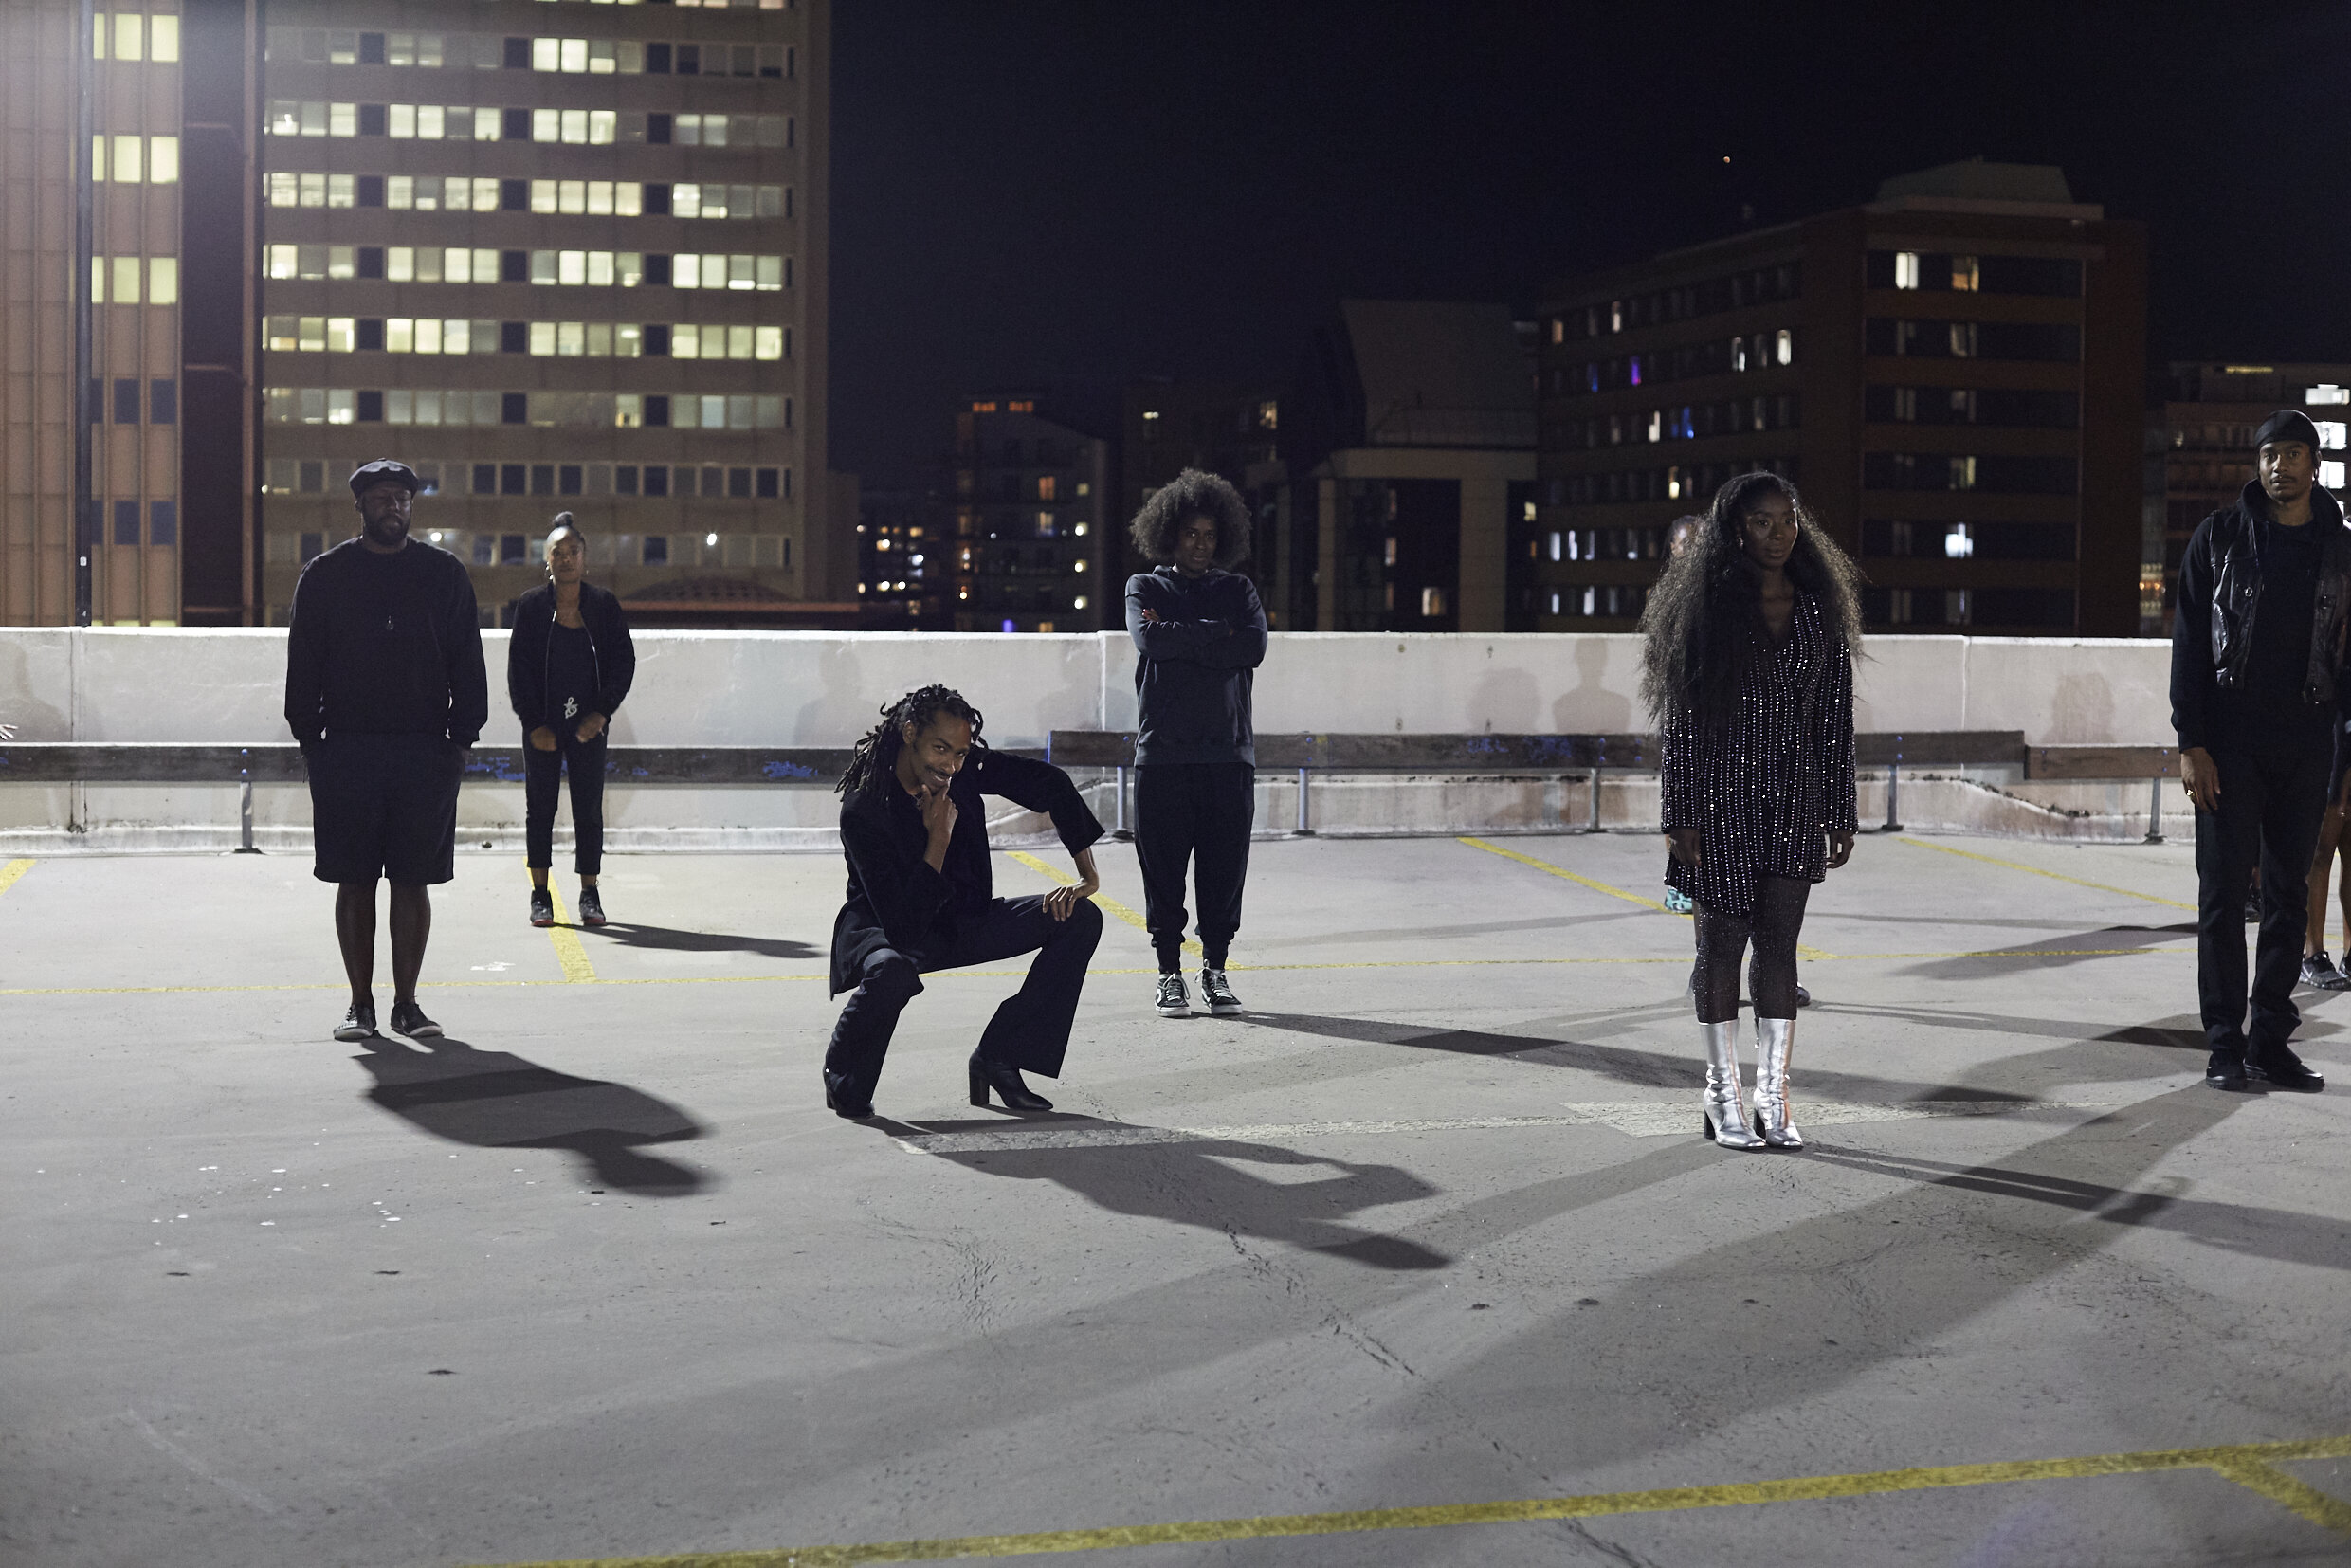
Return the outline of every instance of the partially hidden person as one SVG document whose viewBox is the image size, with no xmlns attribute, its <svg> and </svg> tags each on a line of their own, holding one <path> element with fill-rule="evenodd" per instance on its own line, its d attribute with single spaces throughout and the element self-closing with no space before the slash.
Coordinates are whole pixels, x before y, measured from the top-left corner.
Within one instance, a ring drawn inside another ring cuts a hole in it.
<svg viewBox="0 0 2351 1568">
<path fill-rule="evenodd" d="M 2181 561 L 2173 634 L 2171 697 L 2185 792 L 2195 806 L 2198 906 L 2198 999 L 2208 1048 L 2207 1085 L 2233 1092 L 2254 1085 L 2317 1093 L 2324 1083 L 2289 1047 L 2301 1016 L 2292 996 L 2309 922 L 2308 877 L 2332 783 L 2343 776 L 2340 755 L 2351 696 L 2344 666 L 2346 596 L 2351 593 L 2351 538 L 2341 505 L 2316 480 L 2320 435 L 2307 415 L 2290 409 L 2272 414 L 2253 434 L 2256 473 L 2233 504 L 2208 516 L 2191 536 Z M 2257 863 L 2261 912 L 2249 990 L 2243 911 Z"/>
<path fill-rule="evenodd" d="M 871 1117 L 877 1083 L 901 1013 L 924 989 L 921 975 L 1037 954 L 1020 989 L 997 1007 L 967 1063 L 971 1104 L 987 1106 L 991 1091 L 1011 1110 L 1048 1111 L 1051 1103 L 1026 1086 L 1023 1071 L 1059 1078 L 1102 916 L 1091 898 L 1100 885 L 1091 847 L 1104 831 L 1066 773 L 1048 763 L 993 750 L 983 741 L 983 716 L 958 691 L 931 684 L 883 706 L 880 724 L 859 740 L 841 781 L 840 830 L 848 873 L 847 897 L 832 932 L 831 994 L 850 993 L 831 1036 L 822 1069 L 827 1105 L 844 1118 Z M 994 795 L 1048 816 L 1075 863 L 1079 880 L 1044 894 L 1010 899 L 995 897 L 982 796 Z"/>
<path fill-rule="evenodd" d="M 1228 981 L 1229 953 L 1239 927 L 1254 817 L 1253 676 L 1268 650 L 1267 622 L 1253 582 L 1231 569 L 1249 553 L 1250 519 L 1248 504 L 1230 483 L 1212 473 L 1190 468 L 1152 495 L 1130 523 L 1134 545 L 1156 569 L 1131 576 L 1126 588 L 1127 629 L 1137 647 L 1136 848 L 1145 893 L 1145 922 L 1157 961 L 1157 1012 L 1180 1018 L 1193 1013 L 1182 970 L 1187 870 L 1197 892 L 1201 1001 L 1212 1015 L 1238 1015 L 1244 1009 Z"/>
<path fill-rule="evenodd" d="M 583 925 L 599 926 L 608 922 L 599 891 L 609 725 L 632 685 L 636 655 L 619 597 L 586 579 L 587 540 L 569 511 L 556 515 L 545 541 L 546 582 L 524 593 L 516 604 L 507 669 L 510 701 L 524 732 L 526 864 L 531 882 L 529 919 L 534 926 L 551 926 L 556 917 L 549 881 L 553 860 L 553 827 L 561 779 L 569 775 L 575 843 L 574 864 L 580 885 L 576 915 Z"/>
<path fill-rule="evenodd" d="M 1719 490 L 1688 547 L 1669 562 L 1644 612 L 1643 694 L 1660 727 L 1662 826 L 1669 844 L 1671 881 L 1695 905 L 1695 1003 L 1707 1060 L 1701 1132 L 1726 1148 L 1802 1148 L 1804 1140 L 1790 1113 L 1789 1087 L 1797 998 L 1796 956 L 1810 888 L 1850 859 L 1857 831 L 1851 662 L 1862 636 L 1857 571 L 1809 514 L 1789 480 L 1760 471 L 1733 478 Z M 1743 1102 L 1738 1017 L 1740 961 L 1751 945 L 1757 1066 L 1753 1121 Z"/>
<path fill-rule="evenodd" d="M 335 1039 L 359 1042 L 378 1031 L 373 991 L 377 882 L 388 881 L 393 988 L 391 1028 L 414 1039 L 440 1038 L 445 1030 L 423 1012 L 415 994 L 431 926 L 430 886 L 452 880 L 456 810 L 465 754 L 487 720 L 487 688 L 476 600 L 467 570 L 452 555 L 410 537 L 418 476 L 404 464 L 381 459 L 359 467 L 349 480 L 361 523 L 358 535 L 310 560 L 299 579 L 291 609 L 284 714 L 305 759 L 313 811 L 316 878 L 337 884 L 336 926 L 352 998 Z"/>
</svg>

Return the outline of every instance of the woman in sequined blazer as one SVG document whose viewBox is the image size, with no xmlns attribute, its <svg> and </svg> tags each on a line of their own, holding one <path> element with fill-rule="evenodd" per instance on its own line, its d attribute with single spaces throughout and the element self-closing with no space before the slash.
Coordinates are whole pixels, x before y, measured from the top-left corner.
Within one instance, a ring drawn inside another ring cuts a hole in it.
<svg viewBox="0 0 2351 1568">
<path fill-rule="evenodd" d="M 1851 660 L 1860 644 L 1858 575 L 1850 559 L 1813 521 L 1789 481 L 1761 472 L 1734 478 L 1718 492 L 1690 547 L 1669 563 L 1645 611 L 1644 693 L 1660 728 L 1663 825 L 1671 851 L 1670 884 L 1694 902 L 1698 961 L 1693 992 L 1708 1061 L 1702 1131 L 1725 1147 L 1802 1147 L 1787 1107 L 1788 1074 L 1796 1008 L 1795 959 L 1809 888 L 1849 859 L 1856 830 Z M 1752 1124 L 1745 1105 L 1737 1049 L 1740 965 L 1751 945 L 1758 1063 Z"/>
</svg>

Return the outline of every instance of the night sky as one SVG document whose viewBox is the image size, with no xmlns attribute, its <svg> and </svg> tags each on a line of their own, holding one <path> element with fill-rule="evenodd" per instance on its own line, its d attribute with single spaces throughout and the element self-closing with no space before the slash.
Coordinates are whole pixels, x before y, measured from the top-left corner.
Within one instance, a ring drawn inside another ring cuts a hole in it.
<svg viewBox="0 0 2351 1568">
<path fill-rule="evenodd" d="M 834 465 L 889 483 L 943 449 L 952 398 L 969 390 L 1031 388 L 1113 436 L 1119 388 L 1137 375 L 1280 380 L 1296 361 L 1304 333 L 1345 297 L 1502 300 L 1531 313 L 1549 280 L 1739 229 L 1868 200 L 1883 176 L 1965 157 L 2061 164 L 2077 199 L 2150 225 L 2153 276 L 2149 358 L 2351 359 L 2351 293 L 2343 280 L 2351 6 L 1965 5 L 1904 7 L 1421 4 L 993 3 L 989 0 L 840 0 L 835 14 L 831 377 Z"/>
</svg>

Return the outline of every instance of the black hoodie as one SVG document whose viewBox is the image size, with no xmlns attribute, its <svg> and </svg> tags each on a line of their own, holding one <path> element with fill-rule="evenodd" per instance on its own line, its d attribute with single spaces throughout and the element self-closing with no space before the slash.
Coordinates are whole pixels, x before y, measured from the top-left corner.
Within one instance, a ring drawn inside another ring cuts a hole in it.
<svg viewBox="0 0 2351 1568">
<path fill-rule="evenodd" d="M 1254 762 L 1252 695 L 1254 668 L 1263 663 L 1268 641 L 1267 620 L 1253 584 L 1245 576 L 1213 567 L 1195 579 L 1166 564 L 1131 578 L 1126 591 L 1127 627 L 1140 654 L 1136 672 L 1139 716 L 1136 764 Z M 1146 608 L 1157 613 L 1157 622 L 1143 621 Z"/>
</svg>

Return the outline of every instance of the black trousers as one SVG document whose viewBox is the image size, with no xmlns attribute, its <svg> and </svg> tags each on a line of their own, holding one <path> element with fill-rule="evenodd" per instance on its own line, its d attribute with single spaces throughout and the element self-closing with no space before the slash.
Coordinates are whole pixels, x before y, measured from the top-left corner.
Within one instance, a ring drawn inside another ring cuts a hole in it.
<svg viewBox="0 0 2351 1568">
<path fill-rule="evenodd" d="M 2307 926 L 2306 879 L 2326 798 L 2330 769 L 2329 756 L 2269 756 L 2241 752 L 2215 752 L 2221 794 L 2216 811 L 2196 812 L 2196 858 L 2198 874 L 2198 987 L 2201 1016 L 2211 1051 L 2238 1057 L 2286 1046 L 2301 1016 L 2292 999 Z M 2251 990 L 2251 1025 L 2247 1031 L 2248 988 L 2244 912 L 2256 858 L 2260 866 L 2262 908 Z"/>
<path fill-rule="evenodd" d="M 574 731 L 556 723 L 557 750 L 542 752 L 524 739 L 526 826 L 526 866 L 535 868 L 552 867 L 553 829 L 561 775 L 568 772 L 575 838 L 575 870 L 584 877 L 600 874 L 607 735 L 601 732 L 592 741 L 579 742 Z"/>
<path fill-rule="evenodd" d="M 825 1061 L 826 1079 L 851 1103 L 870 1099 L 900 1015 L 907 1004 L 923 991 L 922 973 L 999 961 L 1033 951 L 1038 954 L 1021 988 L 998 1006 L 975 1053 L 987 1060 L 1052 1077 L 1060 1075 L 1087 967 L 1101 937 L 1102 912 L 1091 901 L 1081 901 L 1066 921 L 1052 919 L 1041 895 L 1012 900 L 993 899 L 986 911 L 934 926 L 920 952 L 882 947 L 870 953 L 834 1030 Z"/>
<path fill-rule="evenodd" d="M 1192 863 L 1199 907 L 1197 926 L 1207 968 L 1222 968 L 1239 925 L 1254 813 L 1254 768 L 1248 763 L 1146 764 L 1135 770 L 1136 847 L 1145 892 L 1146 925 L 1163 971 L 1178 967 L 1187 916 L 1184 901 L 1187 863 Z"/>
</svg>

